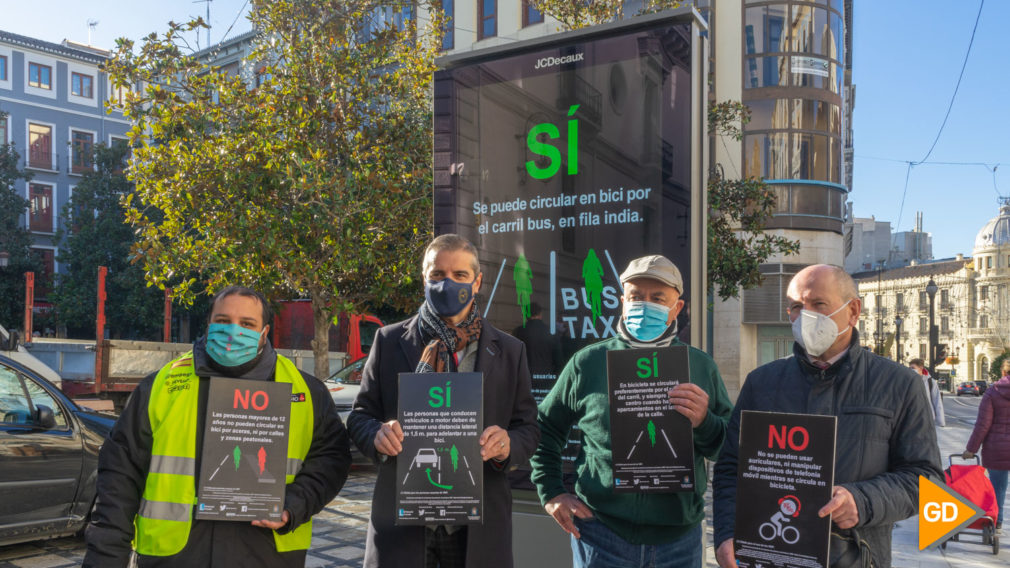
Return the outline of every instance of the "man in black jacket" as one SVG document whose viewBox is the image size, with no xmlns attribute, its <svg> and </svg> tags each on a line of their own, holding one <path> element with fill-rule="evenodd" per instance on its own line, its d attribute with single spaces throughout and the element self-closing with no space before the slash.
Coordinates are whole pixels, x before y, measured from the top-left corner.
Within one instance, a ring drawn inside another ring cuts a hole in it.
<svg viewBox="0 0 1010 568">
<path fill-rule="evenodd" d="M 918 378 L 909 369 L 861 348 L 856 327 L 862 305 L 851 276 L 836 266 L 814 265 L 801 270 L 791 281 L 787 293 L 789 319 L 793 322 L 794 356 L 763 365 L 748 375 L 730 420 L 726 439 L 713 476 L 715 541 L 720 567 L 736 567 L 733 539 L 737 493 L 738 448 L 741 411 L 750 410 L 838 416 L 834 486 L 830 502 L 816 505 L 820 517 L 832 515 L 831 566 L 851 566 L 872 560 L 874 567 L 890 566 L 892 524 L 916 514 L 918 506 L 918 476 L 942 480 L 939 452 L 928 402 Z"/>
<path fill-rule="evenodd" d="M 439 236 L 428 245 L 422 266 L 426 298 L 417 316 L 379 329 L 363 371 L 361 386 L 347 424 L 355 445 L 379 466 L 367 536 L 364 566 L 394 568 L 510 568 L 512 564 L 511 517 L 511 492 L 505 470 L 526 463 L 536 448 L 540 434 L 536 421 L 537 408 L 531 392 L 531 379 L 522 343 L 484 321 L 474 300 L 482 281 L 476 248 L 464 238 L 452 234 Z M 484 429 L 479 439 L 484 467 L 484 524 L 464 526 L 395 526 L 396 461 L 402 449 L 403 432 L 398 421 L 398 376 L 401 372 L 482 372 Z"/>
<path fill-rule="evenodd" d="M 84 567 L 127 567 L 134 548 L 140 567 L 304 567 L 311 531 L 310 519 L 335 497 L 346 479 L 351 461 L 348 436 L 325 385 L 310 375 L 298 371 L 290 361 L 277 354 L 267 340 L 271 311 L 264 297 L 251 289 L 230 285 L 214 298 L 207 335 L 196 340 L 192 351 L 141 381 L 100 451 L 96 503 L 87 532 L 87 550 Z M 198 520 L 193 518 L 192 497 L 200 467 L 210 376 L 220 376 L 255 381 L 291 382 L 292 386 L 292 412 L 288 467 L 294 477 L 287 484 L 281 521 L 259 520 L 251 522 Z M 291 444 L 304 448 L 304 438 L 296 441 L 295 415 L 308 425 L 311 416 L 311 441 L 298 469 L 292 470 Z M 150 498 L 156 483 L 166 478 L 175 489 L 167 492 L 169 503 Z M 195 416 L 194 441 L 182 434 L 191 423 L 189 416 Z M 195 460 L 172 452 L 179 449 L 195 449 Z M 311 404 L 311 414 L 295 410 L 295 404 Z M 179 509 L 174 519 L 164 513 Z"/>
</svg>

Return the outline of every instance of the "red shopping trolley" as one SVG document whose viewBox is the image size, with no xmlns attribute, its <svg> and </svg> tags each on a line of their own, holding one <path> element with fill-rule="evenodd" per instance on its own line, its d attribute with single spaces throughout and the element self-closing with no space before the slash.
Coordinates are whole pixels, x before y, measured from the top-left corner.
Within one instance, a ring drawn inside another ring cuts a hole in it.
<svg viewBox="0 0 1010 568">
<path fill-rule="evenodd" d="M 961 535 L 981 536 L 981 544 L 985 546 L 991 546 L 994 554 L 998 554 L 999 548 L 999 537 L 995 527 L 998 516 L 998 508 L 994 488 L 986 475 L 985 468 L 980 465 L 978 455 L 974 459 L 975 464 L 959 465 L 952 464 L 954 458 L 961 458 L 960 454 L 950 454 L 949 459 L 950 466 L 945 470 L 945 478 L 946 484 L 968 500 L 983 510 L 985 514 L 973 522 L 965 529 L 955 534 L 947 541 L 943 542 L 940 546 L 945 549 L 948 541 L 967 542 L 960 539 Z"/>
</svg>

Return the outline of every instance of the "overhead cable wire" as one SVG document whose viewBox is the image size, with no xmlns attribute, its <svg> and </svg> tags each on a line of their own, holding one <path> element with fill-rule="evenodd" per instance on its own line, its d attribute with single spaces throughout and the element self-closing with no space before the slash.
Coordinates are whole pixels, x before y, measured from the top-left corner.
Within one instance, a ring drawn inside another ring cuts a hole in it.
<svg viewBox="0 0 1010 568">
<path fill-rule="evenodd" d="M 939 130 L 929 150 L 919 163 L 925 162 L 930 156 L 941 136 L 950 114 L 959 89 L 972 48 L 981 14 L 984 6 L 984 0 L 981 0 L 979 8 L 969 43 L 955 88 L 950 100 L 946 113 Z"/>
<path fill-rule="evenodd" d="M 910 174 L 913 167 L 926 162 L 937 144 L 942 134 L 949 117 L 961 83 L 971 51 L 984 5 L 984 0 L 980 0 L 980 4 L 969 42 L 956 85 L 943 120 L 936 136 L 930 148 L 924 157 L 917 162 L 907 162 L 906 175 L 899 211 L 898 221 L 894 229 L 900 229 L 900 224 L 909 184 Z M 890 249 L 894 250 L 897 233 L 894 235 Z"/>
<path fill-rule="evenodd" d="M 245 9 L 248 4 L 248 0 L 245 1 L 233 20 L 231 24 L 224 33 L 218 43 L 223 43 Z"/>
</svg>

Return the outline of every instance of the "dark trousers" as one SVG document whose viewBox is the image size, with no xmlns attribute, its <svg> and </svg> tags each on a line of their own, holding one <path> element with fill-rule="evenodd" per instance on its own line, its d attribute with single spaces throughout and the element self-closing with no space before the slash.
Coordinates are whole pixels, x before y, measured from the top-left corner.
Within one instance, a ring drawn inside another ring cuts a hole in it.
<svg viewBox="0 0 1010 568">
<path fill-rule="evenodd" d="M 467 532 L 466 527 L 460 527 L 450 534 L 444 526 L 439 526 L 434 530 L 425 529 L 425 568 L 465 568 L 466 560 Z"/>
</svg>

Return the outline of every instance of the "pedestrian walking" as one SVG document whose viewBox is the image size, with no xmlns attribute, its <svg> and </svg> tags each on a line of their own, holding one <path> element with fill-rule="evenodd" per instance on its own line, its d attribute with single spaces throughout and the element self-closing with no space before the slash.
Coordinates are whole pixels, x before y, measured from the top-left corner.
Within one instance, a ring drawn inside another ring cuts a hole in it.
<svg viewBox="0 0 1010 568">
<path fill-rule="evenodd" d="M 936 380 L 931 376 L 926 368 L 923 359 L 915 358 L 909 362 L 910 368 L 918 374 L 921 378 L 930 401 L 930 405 L 936 426 L 945 427 L 946 425 L 942 397 Z"/>
<path fill-rule="evenodd" d="M 986 390 L 981 400 L 975 425 L 962 457 L 966 459 L 972 459 L 981 447 L 981 463 L 988 471 L 990 480 L 995 491 L 999 510 L 996 528 L 1001 529 L 1004 516 L 1004 505 L 1010 471 L 1010 359 L 1005 359 L 1001 366 L 1001 378 Z"/>
</svg>

